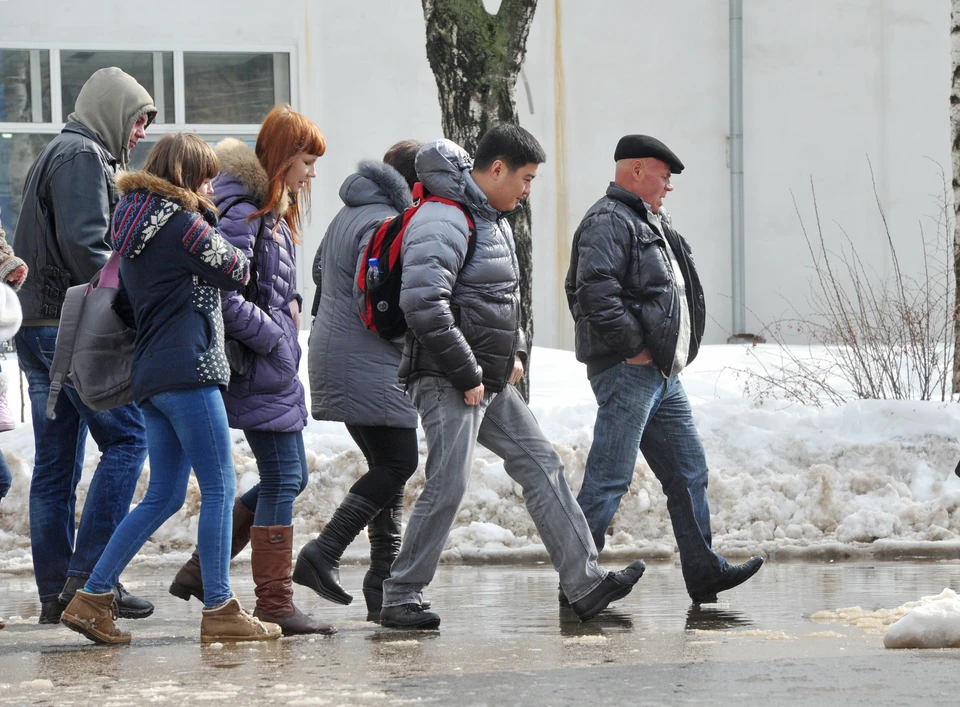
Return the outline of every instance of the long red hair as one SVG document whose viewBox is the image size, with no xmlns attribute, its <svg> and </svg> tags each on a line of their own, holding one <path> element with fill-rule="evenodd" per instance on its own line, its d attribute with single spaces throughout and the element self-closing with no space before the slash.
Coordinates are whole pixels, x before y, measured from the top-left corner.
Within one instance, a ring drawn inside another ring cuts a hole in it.
<svg viewBox="0 0 960 707">
<path fill-rule="evenodd" d="M 326 146 L 324 136 L 316 125 L 303 115 L 293 110 L 289 105 L 280 104 L 273 107 L 264 120 L 258 135 L 255 148 L 256 156 L 267 174 L 269 182 L 267 204 L 250 218 L 255 218 L 278 209 L 288 191 L 285 182 L 286 175 L 299 154 L 323 156 Z M 309 182 L 291 202 L 285 216 L 295 242 L 300 243 L 299 231 L 303 217 L 310 208 L 310 187 Z"/>
</svg>

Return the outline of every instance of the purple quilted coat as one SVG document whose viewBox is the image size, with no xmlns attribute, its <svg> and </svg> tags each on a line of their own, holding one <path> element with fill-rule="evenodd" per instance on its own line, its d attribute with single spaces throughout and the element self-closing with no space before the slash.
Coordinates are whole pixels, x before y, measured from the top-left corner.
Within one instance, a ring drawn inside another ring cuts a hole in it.
<svg viewBox="0 0 960 707">
<path fill-rule="evenodd" d="M 294 300 L 303 303 L 296 289 L 295 248 L 286 220 L 271 213 L 266 215 L 258 249 L 252 259 L 258 277 L 259 295 L 256 303 L 246 301 L 240 293 L 232 293 L 221 300 L 225 335 L 244 343 L 258 355 L 245 376 L 233 375 L 223 395 L 230 424 L 235 429 L 283 432 L 296 432 L 305 428 L 307 417 L 304 389 L 298 376 L 301 352 L 289 305 Z M 218 143 L 216 150 L 221 163 L 221 172 L 213 182 L 215 203 L 221 211 L 238 197 L 246 196 L 259 205 L 267 203 L 268 179 L 253 150 L 241 141 L 231 138 Z M 249 258 L 253 251 L 259 218 L 247 222 L 247 217 L 257 210 L 251 203 L 238 203 L 220 221 L 220 232 Z"/>
</svg>

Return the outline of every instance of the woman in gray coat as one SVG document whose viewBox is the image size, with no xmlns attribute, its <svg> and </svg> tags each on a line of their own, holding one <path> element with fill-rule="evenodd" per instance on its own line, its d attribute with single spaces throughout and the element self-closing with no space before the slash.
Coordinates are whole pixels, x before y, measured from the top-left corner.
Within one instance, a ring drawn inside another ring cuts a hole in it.
<svg viewBox="0 0 960 707">
<path fill-rule="evenodd" d="M 334 603 L 349 604 L 353 598 L 339 585 L 339 560 L 347 547 L 367 525 L 372 563 L 362 582 L 369 620 L 379 621 L 383 583 L 400 548 L 403 488 L 418 466 L 417 414 L 398 381 L 398 368 L 401 358 L 402 340 L 388 341 L 366 328 L 360 317 L 362 298 L 355 278 L 369 240 L 380 224 L 412 205 L 411 190 L 417 178 L 413 160 L 422 143 L 406 140 L 389 149 L 382 163 L 366 161 L 343 183 L 339 194 L 345 205 L 330 224 L 315 259 L 313 274 L 318 294 L 309 341 L 308 365 L 313 418 L 343 422 L 367 460 L 369 471 L 355 483 L 319 536 L 300 550 L 292 579 Z"/>
</svg>

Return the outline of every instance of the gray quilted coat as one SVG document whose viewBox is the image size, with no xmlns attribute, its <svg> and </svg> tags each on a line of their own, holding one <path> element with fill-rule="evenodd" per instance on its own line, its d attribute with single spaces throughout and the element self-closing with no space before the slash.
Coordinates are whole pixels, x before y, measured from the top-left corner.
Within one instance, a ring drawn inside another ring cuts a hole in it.
<svg viewBox="0 0 960 707">
<path fill-rule="evenodd" d="M 329 225 L 314 261 L 313 276 L 321 295 L 309 338 L 308 361 L 312 416 L 316 419 L 338 421 L 353 425 L 416 428 L 418 419 L 416 412 L 399 383 L 398 368 L 401 358 L 401 342 L 386 341 L 366 328 L 360 317 L 361 300 L 356 285 L 357 269 L 370 238 L 380 224 L 412 204 L 410 192 L 405 179 L 391 166 L 376 162 L 361 162 L 357 171 L 345 179 L 339 193 L 344 206 Z"/>
<path fill-rule="evenodd" d="M 408 325 L 400 374 L 403 381 L 427 375 L 447 377 L 457 389 L 466 391 L 481 384 L 496 393 L 506 386 L 516 354 L 526 355 L 519 327 L 520 308 L 519 273 L 511 227 L 492 206 L 471 177 L 472 160 L 466 152 L 453 142 L 443 140 L 423 146 L 416 157 L 417 174 L 429 192 L 465 205 L 475 221 L 477 236 L 475 250 L 465 266 L 469 228 L 463 212 L 455 206 L 434 202 L 426 203 L 410 221 L 402 245 L 403 272 L 400 303 Z"/>
</svg>

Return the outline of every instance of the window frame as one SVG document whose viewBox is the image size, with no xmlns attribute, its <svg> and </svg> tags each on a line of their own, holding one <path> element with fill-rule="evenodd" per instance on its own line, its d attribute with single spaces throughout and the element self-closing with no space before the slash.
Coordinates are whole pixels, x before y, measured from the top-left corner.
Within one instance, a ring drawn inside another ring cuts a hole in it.
<svg viewBox="0 0 960 707">
<path fill-rule="evenodd" d="M 203 44 L 108 42 L 48 42 L 0 41 L 0 49 L 49 51 L 50 75 L 50 122 L 0 122 L 0 133 L 38 133 L 59 134 L 65 125 L 62 101 L 61 51 L 123 51 L 146 53 L 173 52 L 174 115 L 172 122 L 152 124 L 150 128 L 151 133 L 159 135 L 181 132 L 190 132 L 200 134 L 226 134 L 240 137 L 257 136 L 260 124 L 187 123 L 185 117 L 184 53 L 277 54 L 288 55 L 290 105 L 297 111 L 300 103 L 299 49 L 296 44 L 283 45 L 265 44 L 246 50 L 238 50 L 237 45 Z"/>
</svg>

